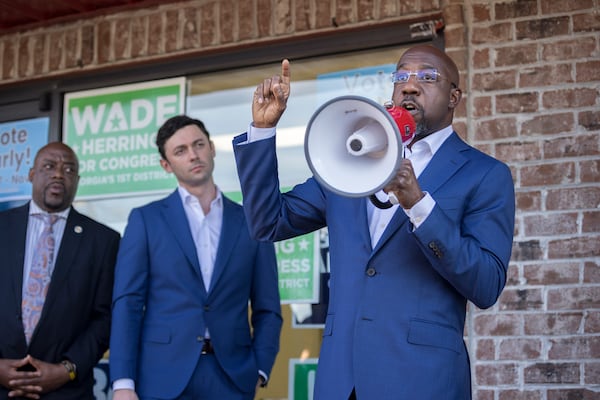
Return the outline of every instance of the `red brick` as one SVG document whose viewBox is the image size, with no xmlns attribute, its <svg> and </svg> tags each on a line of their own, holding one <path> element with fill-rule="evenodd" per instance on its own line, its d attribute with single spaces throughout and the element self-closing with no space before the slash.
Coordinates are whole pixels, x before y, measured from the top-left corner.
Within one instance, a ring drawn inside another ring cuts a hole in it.
<svg viewBox="0 0 600 400">
<path fill-rule="evenodd" d="M 539 211 L 541 208 L 542 199 L 541 198 L 541 191 L 532 190 L 530 191 L 520 192 L 520 191 L 516 193 L 516 205 L 518 210 L 523 211 Z"/>
<path fill-rule="evenodd" d="M 29 36 L 25 36 L 19 40 L 18 53 L 18 77 L 25 77 L 31 75 L 32 67 L 32 61 Z"/>
<path fill-rule="evenodd" d="M 521 267 L 519 264 L 515 264 L 511 263 L 509 266 L 507 273 L 507 279 L 506 286 L 508 287 L 515 286 L 519 286 L 521 285 L 521 281 L 520 274 Z M 514 229 L 517 229 L 516 225 Z"/>
<path fill-rule="evenodd" d="M 130 26 L 131 20 L 128 16 L 128 18 L 122 18 L 115 21 L 115 28 L 113 49 L 115 60 L 125 60 L 131 58 L 130 50 L 131 38 L 131 24 Z"/>
<path fill-rule="evenodd" d="M 523 276 L 527 285 L 548 285 L 571 284 L 575 284 L 579 282 L 579 263 L 573 262 L 566 262 L 562 263 L 554 263 L 534 264 L 523 266 Z M 569 224 L 577 224 L 577 214 L 569 214 L 569 219 L 575 220 L 567 222 Z M 526 226 L 529 226 L 532 221 L 526 222 Z M 529 235 L 535 235 L 533 233 L 525 233 Z M 526 228 L 526 232 L 530 229 Z"/>
<path fill-rule="evenodd" d="M 562 0 L 560 1 L 541 1 L 541 10 L 543 14 L 571 13 L 574 11 L 586 9 L 594 10 L 594 0 Z"/>
<path fill-rule="evenodd" d="M 47 36 L 43 34 L 39 34 L 32 37 L 33 43 L 33 56 L 34 54 L 33 63 L 33 75 L 42 75 L 45 71 L 45 63 L 47 59 L 46 46 L 46 40 Z"/>
<path fill-rule="evenodd" d="M 490 50 L 487 48 L 483 49 L 473 49 L 472 64 L 474 69 L 483 69 L 491 67 L 490 56 Z"/>
<path fill-rule="evenodd" d="M 576 258 L 583 257 L 596 257 L 600 256 L 600 236 L 586 236 L 582 237 L 574 237 L 566 239 L 548 241 L 548 259 Z"/>
<path fill-rule="evenodd" d="M 521 311 L 534 310 L 538 310 L 542 309 L 544 303 L 541 290 L 537 288 L 518 288 L 520 289 L 512 288 L 505 288 L 500 297 L 498 303 L 500 310 L 504 311 L 509 310 L 517 310 Z"/>
<path fill-rule="evenodd" d="M 600 61 L 596 60 L 592 60 L 594 61 L 589 61 L 576 63 L 576 82 L 585 82 L 600 81 Z"/>
<path fill-rule="evenodd" d="M 594 56 L 596 49 L 596 42 L 593 37 L 585 38 L 578 37 L 569 40 L 555 41 L 540 44 L 541 46 L 541 59 L 544 61 L 561 61 L 585 58 Z"/>
<path fill-rule="evenodd" d="M 130 54 L 132 58 L 136 58 L 147 54 L 147 32 L 148 16 L 141 16 L 139 17 L 131 17 L 131 45 Z"/>
<path fill-rule="evenodd" d="M 578 117 L 579 121 L 579 125 L 585 128 L 586 130 L 591 131 L 600 130 L 600 111 L 584 111 L 579 113 Z"/>
<path fill-rule="evenodd" d="M 65 32 L 65 68 L 73 68 L 78 66 L 79 60 L 79 29 L 70 29 Z"/>
<path fill-rule="evenodd" d="M 547 310 L 583 310 L 587 309 L 600 308 L 600 286 L 586 286 L 580 287 L 577 286 L 573 287 L 548 288 L 547 296 Z"/>
<path fill-rule="evenodd" d="M 292 10 L 290 0 L 275 0 L 274 19 L 273 23 L 274 29 L 274 33 L 276 36 L 293 33 L 294 28 L 292 16 Z"/>
<path fill-rule="evenodd" d="M 523 317 L 521 314 L 505 313 L 495 313 L 493 314 L 479 314 L 475 316 L 473 320 L 474 326 L 474 334 L 481 336 L 508 336 L 522 334 Z"/>
<path fill-rule="evenodd" d="M 569 388 L 553 389 L 551 388 L 547 390 L 547 400 L 598 400 L 598 392 L 589 390 L 585 388 Z"/>
<path fill-rule="evenodd" d="M 583 212 L 582 225 L 582 233 L 596 233 L 600 232 L 600 211 L 590 211 L 588 212 Z M 596 164 L 600 164 L 600 160 L 595 160 Z"/>
<path fill-rule="evenodd" d="M 511 260 L 515 261 L 524 261 L 537 260 L 542 258 L 543 254 L 542 250 L 540 246 L 539 240 L 528 240 L 526 241 L 515 241 L 513 244 L 512 251 Z"/>
<path fill-rule="evenodd" d="M 356 18 L 353 11 L 353 7 L 352 0 L 338 0 L 334 3 L 334 15 L 337 26 L 342 26 L 347 25 L 353 22 L 356 22 Z"/>
<path fill-rule="evenodd" d="M 273 12 L 271 5 L 271 0 L 256 0 L 256 5 L 257 9 L 256 20 L 258 37 L 267 37 L 271 36 L 272 28 L 271 24 Z"/>
<path fill-rule="evenodd" d="M 471 9 L 473 16 L 473 23 L 487 22 L 491 22 L 491 4 L 487 4 L 472 4 Z"/>
<path fill-rule="evenodd" d="M 476 339 L 476 345 L 475 358 L 479 361 L 492 360 L 496 360 L 495 353 L 495 344 L 493 339 Z"/>
<path fill-rule="evenodd" d="M 315 28 L 319 29 L 320 28 L 328 28 L 332 26 L 332 19 L 333 17 L 331 9 L 331 3 L 328 1 L 316 1 L 316 8 L 315 15 L 316 21 Z"/>
<path fill-rule="evenodd" d="M 165 23 L 164 36 L 165 50 L 168 54 L 176 51 L 180 48 L 179 37 L 180 27 L 179 10 L 168 10 L 164 13 L 165 15 Z"/>
<path fill-rule="evenodd" d="M 513 34 L 512 23 L 499 23 L 480 27 L 474 25 L 471 37 L 471 43 L 475 45 L 479 44 L 488 46 L 494 44 L 510 42 L 512 39 Z"/>
<path fill-rule="evenodd" d="M 443 7 L 443 17 L 445 25 L 464 25 L 465 22 L 464 17 L 464 9 L 462 4 L 451 4 Z"/>
<path fill-rule="evenodd" d="M 220 32 L 219 39 L 219 43 L 232 43 L 235 39 L 234 32 L 236 28 L 236 24 L 237 20 L 235 17 L 235 11 L 236 3 L 239 3 L 239 1 L 229 0 L 222 0 L 218 2 L 219 6 L 219 17 L 220 23 L 219 28 Z"/>
<path fill-rule="evenodd" d="M 63 63 L 64 36 L 64 32 L 56 32 L 50 33 L 49 38 L 49 57 L 48 61 L 49 65 L 49 72 L 54 72 L 59 70 L 63 68 Z"/>
<path fill-rule="evenodd" d="M 555 312 L 549 313 L 539 313 L 529 314 L 524 317 L 524 331 L 526 335 L 541 336 L 548 336 L 573 335 L 579 333 L 579 330 L 584 317 L 583 312 Z"/>
<path fill-rule="evenodd" d="M 515 23 L 516 29 L 516 36 L 517 40 L 535 40 L 565 35 L 569 34 L 569 17 L 565 16 L 560 17 L 555 17 L 543 19 L 537 19 L 526 21 L 518 21 Z"/>
<path fill-rule="evenodd" d="M 473 400 L 495 400 L 494 394 L 494 390 L 477 389 L 477 385 L 473 391 Z"/>
<path fill-rule="evenodd" d="M 495 156 L 499 159 L 504 160 L 508 160 L 511 162 L 538 160 L 542 158 L 542 154 L 540 144 L 539 142 L 504 142 L 496 144 L 495 148 L 496 150 Z"/>
<path fill-rule="evenodd" d="M 538 93 L 534 92 L 523 92 L 519 93 L 511 93 L 496 96 L 496 113 L 525 113 L 537 111 L 539 107 L 538 98 Z"/>
<path fill-rule="evenodd" d="M 600 145 L 597 139 L 597 135 L 589 135 L 577 134 L 579 135 L 551 139 L 543 142 L 544 159 L 560 158 L 573 157 L 592 156 L 600 154 Z M 595 179 L 590 180 L 590 182 L 597 182 L 597 174 Z M 582 182 L 585 182 L 582 172 Z"/>
<path fill-rule="evenodd" d="M 574 129 L 575 121 L 572 113 L 555 113 L 551 114 L 536 116 L 530 119 L 526 120 L 522 123 L 521 134 L 528 136 L 538 134 L 552 134 L 570 132 Z"/>
<path fill-rule="evenodd" d="M 465 47 L 467 44 L 466 40 L 467 40 L 464 26 L 457 25 L 450 27 L 446 27 L 444 30 L 444 37 L 450 47 Z"/>
<path fill-rule="evenodd" d="M 399 5 L 397 0 L 380 0 L 379 13 L 381 19 L 387 18 L 399 15 Z"/>
<path fill-rule="evenodd" d="M 588 261 L 584 263 L 584 270 L 583 283 L 600 283 L 600 267 L 597 262 Z"/>
<path fill-rule="evenodd" d="M 596 9 L 596 12 L 585 13 L 572 16 L 573 26 L 573 30 L 575 33 L 584 32 L 597 32 L 600 28 L 600 19 Z"/>
<path fill-rule="evenodd" d="M 111 50 L 113 42 L 112 41 L 112 25 L 110 21 L 103 20 L 99 23 L 97 27 L 98 31 L 98 41 L 97 60 L 98 64 L 105 64 L 112 60 Z"/>
<path fill-rule="evenodd" d="M 163 13 L 157 12 L 148 16 L 148 55 L 156 55 L 164 53 L 164 40 L 163 29 L 164 25 L 163 20 Z"/>
<path fill-rule="evenodd" d="M 521 0 L 517 2 L 506 2 L 495 4 L 495 14 L 496 20 L 504 20 L 508 19 L 521 18 L 529 16 L 533 16 L 537 14 L 537 0 Z"/>
<path fill-rule="evenodd" d="M 517 76 L 517 70 L 508 70 L 506 71 L 498 71 L 475 74 L 473 78 L 473 85 L 471 89 L 473 91 L 484 91 L 507 90 L 516 88 Z"/>
<path fill-rule="evenodd" d="M 541 340 L 536 338 L 506 338 L 500 340 L 499 349 L 499 360 L 533 360 L 537 359 L 541 356 L 542 344 Z"/>
<path fill-rule="evenodd" d="M 564 162 L 560 163 L 546 164 L 522 167 L 520 172 L 521 180 L 521 186 L 525 187 L 532 186 L 542 186 L 553 185 L 570 184 L 575 182 L 576 173 L 575 168 L 575 163 L 571 162 Z"/>
<path fill-rule="evenodd" d="M 522 390 L 513 389 L 509 390 L 504 390 L 500 391 L 499 395 L 498 400 L 541 400 L 543 399 L 541 391 L 537 390 Z"/>
<path fill-rule="evenodd" d="M 591 385 L 597 385 L 600 381 L 600 362 L 587 362 L 583 364 L 584 368 L 584 383 Z"/>
<path fill-rule="evenodd" d="M 478 385 L 488 386 L 509 385 L 517 384 L 519 380 L 519 371 L 518 364 L 512 363 L 499 363 L 495 362 L 492 364 L 480 364 L 475 366 L 475 383 Z"/>
<path fill-rule="evenodd" d="M 500 48 L 496 50 L 495 65 L 500 67 L 517 65 L 522 66 L 525 64 L 533 63 L 537 62 L 537 44 L 527 44 L 524 45 Z"/>
<path fill-rule="evenodd" d="M 516 119 L 512 117 L 508 117 L 504 118 L 498 118 L 491 120 L 478 122 L 475 132 L 475 140 L 482 141 L 515 137 L 518 135 L 516 124 Z"/>
<path fill-rule="evenodd" d="M 600 311 L 586 311 L 586 314 L 584 322 L 584 327 L 583 329 L 584 333 L 592 333 L 596 334 L 600 333 Z"/>
<path fill-rule="evenodd" d="M 357 21 L 371 21 L 376 19 L 374 14 L 376 3 L 371 0 L 357 0 Z"/>
<path fill-rule="evenodd" d="M 579 364 L 575 363 L 537 363 L 524 368 L 524 384 L 556 384 L 579 383 L 579 379 L 580 375 L 579 370 Z"/>
<path fill-rule="evenodd" d="M 600 90 L 591 88 L 580 87 L 578 88 L 571 88 L 552 91 L 548 91 L 542 94 L 542 104 L 544 108 L 549 109 L 557 108 L 558 109 L 570 108 L 589 107 L 595 106 L 597 97 L 600 96 Z"/>
<path fill-rule="evenodd" d="M 574 188 L 553 189 L 548 191 L 546 199 L 546 210 L 567 210 L 590 209 L 594 209 L 597 207 L 600 196 L 600 187 L 591 187 L 582 186 Z"/>
<path fill-rule="evenodd" d="M 255 37 L 255 29 L 254 29 L 256 18 L 256 10 L 254 7 L 253 2 L 245 1 L 241 1 L 237 3 L 238 11 L 238 37 L 241 41 L 250 39 Z M 298 4 L 309 0 L 297 0 L 297 14 L 300 10 Z M 304 11 L 308 13 L 308 9 Z"/>
<path fill-rule="evenodd" d="M 589 336 L 585 337 L 579 336 L 572 336 L 574 337 L 560 338 L 550 338 L 549 343 L 548 357 L 551 359 L 574 359 L 578 360 L 589 359 L 596 359 L 600 353 L 600 336 Z"/>
<path fill-rule="evenodd" d="M 199 12 L 197 8 L 193 7 L 187 7 L 182 10 L 182 49 L 196 49 L 200 47 L 199 18 Z M 224 5 L 220 6 L 224 8 Z M 230 22 L 233 24 L 233 21 Z"/>
<path fill-rule="evenodd" d="M 533 67 L 524 69 L 519 74 L 518 80 L 519 82 L 519 87 L 524 88 L 529 87 L 550 86 L 574 82 L 571 76 L 572 72 L 571 64 L 558 64 L 556 65 L 546 65 L 538 67 Z"/>
<path fill-rule="evenodd" d="M 96 39 L 94 26 L 90 25 L 85 25 L 81 27 L 81 57 L 79 63 L 80 66 L 88 66 L 94 62 L 95 52 L 94 48 Z"/>
</svg>

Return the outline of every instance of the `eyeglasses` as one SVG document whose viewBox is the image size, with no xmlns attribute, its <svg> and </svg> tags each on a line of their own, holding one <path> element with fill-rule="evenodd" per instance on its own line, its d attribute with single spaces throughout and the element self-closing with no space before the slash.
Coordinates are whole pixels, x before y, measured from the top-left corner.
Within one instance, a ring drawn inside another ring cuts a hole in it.
<svg viewBox="0 0 600 400">
<path fill-rule="evenodd" d="M 425 68 L 427 69 L 416 70 L 418 71 L 398 70 L 391 74 L 393 84 L 403 84 L 408 82 L 411 76 L 415 76 L 417 82 L 424 83 L 433 83 L 437 82 L 441 79 L 447 80 L 449 79 L 443 77 L 435 68 Z M 449 81 L 454 88 L 458 87 L 453 83 Z"/>
</svg>

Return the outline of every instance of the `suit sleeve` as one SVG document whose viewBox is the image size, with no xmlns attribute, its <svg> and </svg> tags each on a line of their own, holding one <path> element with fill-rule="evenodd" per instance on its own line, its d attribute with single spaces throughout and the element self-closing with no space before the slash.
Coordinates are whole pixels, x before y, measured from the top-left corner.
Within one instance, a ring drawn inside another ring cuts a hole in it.
<svg viewBox="0 0 600 400">
<path fill-rule="evenodd" d="M 139 344 L 142 320 L 147 290 L 148 270 L 148 249 L 145 226 L 142 214 L 137 208 L 131 212 L 120 246 L 116 264 L 112 306 L 112 321 L 110 345 L 110 370 L 111 382 L 117 379 L 126 378 L 135 380 L 136 376 Z"/>
<path fill-rule="evenodd" d="M 471 194 L 467 196 L 462 209 L 462 215 L 459 221 L 453 220 L 444 208 L 443 200 L 437 202 L 429 217 L 413 232 L 420 246 L 433 267 L 442 276 L 466 298 L 482 309 L 490 307 L 497 301 L 505 285 L 509 260 L 511 255 L 514 225 L 515 206 L 514 187 L 510 170 L 501 162 L 495 161 L 489 169 L 475 185 L 469 190 Z"/>
<path fill-rule="evenodd" d="M 81 375 L 86 375 L 93 369 L 108 347 L 111 321 L 111 299 L 112 295 L 115 261 L 119 245 L 119 234 L 102 226 L 101 233 L 95 239 L 94 245 L 98 250 L 94 257 L 99 255 L 99 259 L 90 261 L 90 266 L 96 264 L 99 271 L 97 284 L 92 306 L 92 314 L 87 329 L 81 333 L 65 353 L 64 357 L 75 363 Z"/>
<path fill-rule="evenodd" d="M 279 348 L 280 334 L 282 323 L 276 259 L 273 244 L 264 242 L 258 244 L 258 248 L 254 262 L 254 271 L 251 294 L 251 320 L 253 331 L 253 347 L 258 366 L 260 370 L 270 375 Z"/>
</svg>

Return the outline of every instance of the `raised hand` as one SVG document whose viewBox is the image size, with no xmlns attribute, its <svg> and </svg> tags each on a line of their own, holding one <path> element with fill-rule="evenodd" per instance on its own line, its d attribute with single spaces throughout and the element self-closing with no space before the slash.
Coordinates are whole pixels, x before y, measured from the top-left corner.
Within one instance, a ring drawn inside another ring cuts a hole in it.
<svg viewBox="0 0 600 400">
<path fill-rule="evenodd" d="M 284 59 L 281 64 L 282 68 L 281 75 L 275 75 L 269 78 L 264 79 L 264 81 L 257 86 L 253 96 L 252 109 L 253 125 L 258 128 L 268 128 L 276 126 L 286 107 L 290 92 L 290 67 L 288 59 Z"/>
</svg>

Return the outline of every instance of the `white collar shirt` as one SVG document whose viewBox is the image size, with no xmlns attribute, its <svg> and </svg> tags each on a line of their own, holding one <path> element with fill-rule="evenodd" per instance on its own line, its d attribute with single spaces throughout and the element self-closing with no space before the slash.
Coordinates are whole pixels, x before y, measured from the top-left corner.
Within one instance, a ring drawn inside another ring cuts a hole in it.
<svg viewBox="0 0 600 400">
<path fill-rule="evenodd" d="M 215 198 L 211 202 L 209 213 L 205 215 L 198 199 L 181 186 L 178 189 L 187 218 L 190 229 L 195 246 L 203 280 L 206 291 L 209 291 L 213 273 L 214 267 L 223 220 L 223 207 L 222 194 L 217 187 Z"/>
</svg>

